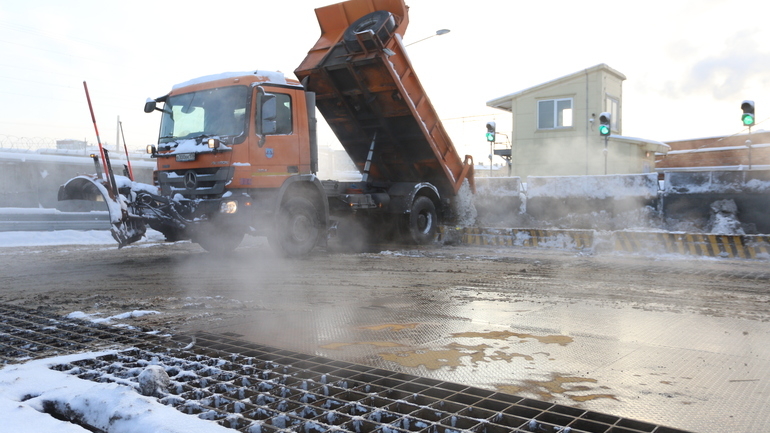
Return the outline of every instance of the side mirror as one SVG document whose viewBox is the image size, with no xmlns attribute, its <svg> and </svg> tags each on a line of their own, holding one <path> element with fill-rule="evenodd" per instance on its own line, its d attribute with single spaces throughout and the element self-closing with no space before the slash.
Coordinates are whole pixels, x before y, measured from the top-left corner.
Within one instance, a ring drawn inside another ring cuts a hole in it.
<svg viewBox="0 0 770 433">
<path fill-rule="evenodd" d="M 276 120 L 277 116 L 277 103 L 275 95 L 266 93 L 262 87 L 258 87 L 258 95 L 257 99 L 258 107 L 256 119 L 256 133 L 260 136 L 258 144 L 261 148 L 265 142 L 265 135 L 274 134 L 277 130 L 277 124 Z"/>
<path fill-rule="evenodd" d="M 157 150 L 155 146 L 156 145 L 148 144 L 146 148 L 146 153 L 151 155 L 152 157 L 156 157 L 157 155 Z"/>
<path fill-rule="evenodd" d="M 277 102 L 274 94 L 265 94 L 262 99 L 261 111 L 262 133 L 265 134 L 274 134 L 277 129 L 277 124 L 276 120 L 277 116 Z"/>
<path fill-rule="evenodd" d="M 156 101 L 150 98 L 149 97 L 145 104 L 144 108 L 144 112 L 147 113 L 151 113 L 156 110 Z"/>
</svg>

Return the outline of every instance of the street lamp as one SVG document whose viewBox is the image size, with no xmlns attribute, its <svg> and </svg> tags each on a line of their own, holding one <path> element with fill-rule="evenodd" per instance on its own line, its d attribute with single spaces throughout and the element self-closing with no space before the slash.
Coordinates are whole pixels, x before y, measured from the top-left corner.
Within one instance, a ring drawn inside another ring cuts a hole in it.
<svg viewBox="0 0 770 433">
<path fill-rule="evenodd" d="M 435 34 L 429 36 L 414 42 L 410 43 L 404 46 L 409 46 L 428 39 L 433 37 L 443 35 L 448 33 L 451 31 L 448 29 L 440 29 L 435 32 Z"/>
</svg>

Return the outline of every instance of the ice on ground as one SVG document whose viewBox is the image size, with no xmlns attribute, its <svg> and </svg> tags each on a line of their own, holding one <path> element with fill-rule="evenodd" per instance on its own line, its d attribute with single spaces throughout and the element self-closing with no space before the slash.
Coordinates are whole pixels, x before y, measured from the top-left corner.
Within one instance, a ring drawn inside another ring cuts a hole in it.
<svg viewBox="0 0 770 433">
<path fill-rule="evenodd" d="M 157 397 L 164 394 L 170 383 L 169 377 L 165 370 L 160 365 L 149 365 L 138 375 L 139 390 L 142 395 L 147 396 L 153 396 Z"/>
<path fill-rule="evenodd" d="M 76 311 L 69 314 L 65 317 L 72 319 L 78 319 L 90 321 L 94 323 L 109 324 L 116 320 L 123 320 L 131 318 L 138 318 L 147 315 L 162 314 L 158 311 L 150 310 L 135 310 L 133 311 L 119 314 L 103 318 L 99 312 L 88 314 L 81 311 Z"/>
</svg>

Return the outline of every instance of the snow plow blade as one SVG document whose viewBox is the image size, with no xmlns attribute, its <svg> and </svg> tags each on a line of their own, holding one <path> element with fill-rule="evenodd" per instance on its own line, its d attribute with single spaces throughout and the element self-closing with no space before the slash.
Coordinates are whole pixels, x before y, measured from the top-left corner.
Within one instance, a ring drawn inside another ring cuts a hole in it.
<svg viewBox="0 0 770 433">
<path fill-rule="evenodd" d="M 119 248 L 135 242 L 142 238 L 146 230 L 146 226 L 141 218 L 133 215 L 129 212 L 134 195 L 131 190 L 130 185 L 124 188 L 119 188 L 119 193 L 111 194 L 108 184 L 104 181 L 95 176 L 87 176 L 83 175 L 71 179 L 59 187 L 58 196 L 58 201 L 73 200 L 80 200 L 100 202 L 104 202 L 109 213 L 111 225 L 111 234 L 118 243 Z"/>
</svg>

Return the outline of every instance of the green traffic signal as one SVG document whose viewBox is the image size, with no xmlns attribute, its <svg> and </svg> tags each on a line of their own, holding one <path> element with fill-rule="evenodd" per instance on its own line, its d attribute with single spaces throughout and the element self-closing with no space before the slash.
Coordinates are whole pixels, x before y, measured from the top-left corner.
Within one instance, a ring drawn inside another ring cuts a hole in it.
<svg viewBox="0 0 770 433">
<path fill-rule="evenodd" d="M 755 122 L 755 106 L 754 101 L 750 100 L 746 100 L 741 103 L 741 108 L 743 112 L 741 119 L 744 126 L 753 126 Z"/>
<path fill-rule="evenodd" d="M 611 113 L 607 112 L 602 112 L 599 117 L 599 125 L 598 130 L 601 136 L 606 137 L 610 136 L 611 132 Z"/>
<path fill-rule="evenodd" d="M 493 122 L 487 122 L 486 127 L 487 131 L 485 137 L 486 135 L 486 140 L 491 143 L 495 143 L 496 133 L 496 123 L 492 121 Z"/>
</svg>

